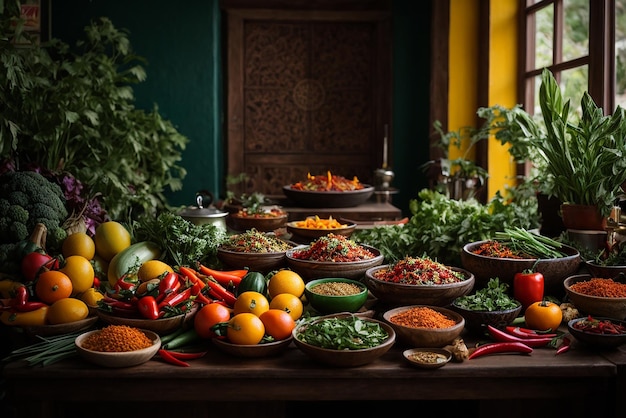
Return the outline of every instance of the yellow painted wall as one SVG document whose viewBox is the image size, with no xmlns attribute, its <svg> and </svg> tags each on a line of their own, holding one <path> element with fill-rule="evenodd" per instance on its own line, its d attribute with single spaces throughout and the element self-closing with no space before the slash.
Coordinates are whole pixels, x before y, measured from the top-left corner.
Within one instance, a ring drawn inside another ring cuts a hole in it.
<svg viewBox="0 0 626 418">
<path fill-rule="evenodd" d="M 479 0 L 450 0 L 449 68 L 448 127 L 449 131 L 455 131 L 466 126 L 474 126 L 476 121 L 477 103 L 478 71 L 482 71 L 478 58 Z M 508 107 L 516 105 L 517 27 L 516 15 L 517 9 L 517 0 L 491 0 L 489 68 L 484 70 L 489 72 L 488 106 L 498 104 Z M 515 165 L 506 148 L 493 138 L 489 143 L 489 154 L 488 163 L 489 179 L 488 198 L 493 197 L 497 191 L 503 192 L 505 184 L 514 185 Z M 464 154 L 464 150 L 450 149 L 449 158 L 456 158 Z M 471 153 L 465 157 L 473 159 L 475 155 Z"/>
</svg>

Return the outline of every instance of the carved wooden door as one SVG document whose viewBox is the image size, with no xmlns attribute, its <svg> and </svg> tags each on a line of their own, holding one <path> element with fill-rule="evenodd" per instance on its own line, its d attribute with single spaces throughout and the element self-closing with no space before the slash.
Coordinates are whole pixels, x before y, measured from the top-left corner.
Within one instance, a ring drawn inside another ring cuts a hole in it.
<svg viewBox="0 0 626 418">
<path fill-rule="evenodd" d="M 363 182 L 372 184 L 374 170 L 383 164 L 383 140 L 386 130 L 391 138 L 391 47 L 389 14 L 385 12 L 362 11 L 348 12 L 322 12 L 250 10 L 227 10 L 227 105 L 226 124 L 227 174 L 235 176 L 245 172 L 250 179 L 245 192 L 260 192 L 269 196 L 282 196 L 282 187 L 305 178 L 308 173 L 319 175 L 327 171 L 350 178 L 356 176 Z"/>
</svg>

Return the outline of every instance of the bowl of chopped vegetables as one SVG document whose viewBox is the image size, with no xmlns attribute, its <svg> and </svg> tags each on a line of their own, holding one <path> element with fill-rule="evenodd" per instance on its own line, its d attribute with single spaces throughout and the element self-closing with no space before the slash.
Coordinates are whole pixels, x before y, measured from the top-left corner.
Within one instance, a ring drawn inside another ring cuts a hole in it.
<svg viewBox="0 0 626 418">
<path fill-rule="evenodd" d="M 333 208 L 352 207 L 357 206 L 367 201 L 374 194 L 374 187 L 360 182 L 355 176 L 353 179 L 348 179 L 342 176 L 332 174 L 329 170 L 326 175 L 319 175 L 313 176 L 309 174 L 306 179 L 283 187 L 283 191 L 285 196 L 301 207 L 309 207 L 318 208 L 329 207 Z"/>
<path fill-rule="evenodd" d="M 298 246 L 286 251 L 287 264 L 289 268 L 301 275 L 303 279 L 307 281 L 320 278 L 333 277 L 339 277 L 358 280 L 362 278 L 367 270 L 382 263 L 384 257 L 378 249 L 367 245 L 357 243 L 342 235 L 330 233 L 321 237 L 307 245 Z"/>
<path fill-rule="evenodd" d="M 399 342 L 407 346 L 414 347 L 436 347 L 441 348 L 453 342 L 464 330 L 465 322 L 464 318 L 456 312 L 444 307 L 423 305 L 411 305 L 394 308 L 383 312 L 383 319 L 392 326 L 397 336 Z"/>
<path fill-rule="evenodd" d="M 345 278 L 324 278 L 309 281 L 305 286 L 305 293 L 306 299 L 312 308 L 316 311 L 322 314 L 329 314 L 345 312 L 357 312 L 365 303 L 368 297 L 368 290 L 366 286 L 359 281 Z"/>
<path fill-rule="evenodd" d="M 217 249 L 217 257 L 227 268 L 240 269 L 248 268 L 252 271 L 256 271 L 264 273 L 285 267 L 286 261 L 286 253 L 289 249 L 293 248 L 297 245 L 292 242 L 280 239 L 272 233 L 266 233 L 253 229 L 242 233 L 229 236 Z"/>
<path fill-rule="evenodd" d="M 336 219 L 331 216 L 328 218 L 321 218 L 317 215 L 301 220 L 288 222 L 286 225 L 287 232 L 291 233 L 293 241 L 304 242 L 309 242 L 327 234 L 332 233 L 345 236 L 350 237 L 356 228 L 357 224 L 353 222 L 341 221 Z"/>
<path fill-rule="evenodd" d="M 491 325 L 500 328 L 510 325 L 520 314 L 522 310 L 522 304 L 509 295 L 509 286 L 505 283 L 500 283 L 499 278 L 493 278 L 488 283 L 487 287 L 476 290 L 474 293 L 459 297 L 454 300 L 450 306 L 451 309 L 461 314 L 465 320 L 465 326 L 468 331 L 479 335 L 484 333 L 487 325 Z"/>
<path fill-rule="evenodd" d="M 396 341 L 396 333 L 390 325 L 382 321 L 352 314 L 336 314 L 319 317 L 313 317 L 298 324 L 292 332 L 294 345 L 312 359 L 323 364 L 339 367 L 358 367 L 375 361 L 389 351 Z M 345 338 L 346 335 L 354 335 L 354 338 Z"/>
<path fill-rule="evenodd" d="M 464 245 L 461 252 L 461 266 L 475 275 L 477 288 L 485 287 L 491 278 L 498 277 L 502 283 L 506 283 L 512 286 L 515 274 L 528 270 L 533 270 L 540 273 L 544 276 L 544 290 L 546 295 L 561 296 L 563 291 L 563 282 L 566 277 L 576 273 L 582 261 L 578 250 L 548 238 L 530 232 L 524 231 L 515 239 L 516 245 L 513 245 L 509 233 L 502 233 L 494 239 L 474 242 Z M 520 246 L 526 242 L 531 242 L 532 244 Z M 542 240 L 536 242 L 531 239 Z"/>
<path fill-rule="evenodd" d="M 468 294 L 474 288 L 474 275 L 468 271 L 461 268 L 446 266 L 427 257 L 407 257 L 394 263 L 372 267 L 366 271 L 364 281 L 371 293 L 381 302 L 391 306 L 414 305 L 423 305 L 446 306 L 458 297 Z"/>
<path fill-rule="evenodd" d="M 567 324 L 569 333 L 578 341 L 589 347 L 602 348 L 614 348 L 623 345 L 626 341 L 626 321 L 618 320 L 612 318 L 589 316 L 570 320 Z"/>
<path fill-rule="evenodd" d="M 241 232 L 253 229 L 263 232 L 269 232 L 274 231 L 285 226 L 288 218 L 288 213 L 276 206 L 270 207 L 262 207 L 254 210 L 246 208 L 243 208 L 237 212 L 229 214 L 226 220 L 227 226 L 232 230 Z"/>
<path fill-rule="evenodd" d="M 569 301 L 584 315 L 591 315 L 622 320 L 626 319 L 626 283 L 609 278 L 605 278 L 595 277 L 589 274 L 577 274 L 566 278 L 563 284 Z"/>
</svg>

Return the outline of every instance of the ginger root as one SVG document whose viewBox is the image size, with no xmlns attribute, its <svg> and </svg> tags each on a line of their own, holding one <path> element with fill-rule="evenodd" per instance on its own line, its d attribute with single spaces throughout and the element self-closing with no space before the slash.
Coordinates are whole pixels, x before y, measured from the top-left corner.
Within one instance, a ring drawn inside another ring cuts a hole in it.
<svg viewBox="0 0 626 418">
<path fill-rule="evenodd" d="M 449 350 L 452 354 L 452 360 L 456 362 L 462 362 L 469 358 L 469 350 L 465 343 L 463 339 L 458 337 L 450 344 L 443 348 Z"/>
<path fill-rule="evenodd" d="M 562 312 L 562 323 L 566 323 L 573 319 L 580 317 L 580 314 L 577 308 L 571 303 L 561 303 L 560 308 Z"/>
</svg>

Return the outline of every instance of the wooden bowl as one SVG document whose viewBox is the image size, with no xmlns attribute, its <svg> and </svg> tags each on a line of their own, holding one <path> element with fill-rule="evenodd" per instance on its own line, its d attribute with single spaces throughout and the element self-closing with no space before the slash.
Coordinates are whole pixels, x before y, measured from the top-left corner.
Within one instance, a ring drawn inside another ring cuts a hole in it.
<svg viewBox="0 0 626 418">
<path fill-rule="evenodd" d="M 195 303 L 194 306 L 188 313 L 166 318 L 156 319 L 156 320 L 141 318 L 132 318 L 117 316 L 113 314 L 99 310 L 97 312 L 98 317 L 105 323 L 111 325 L 126 325 L 132 327 L 151 331 L 156 333 L 159 335 L 166 335 L 182 327 L 193 326 L 193 320 L 198 307 Z"/>
<path fill-rule="evenodd" d="M 234 214 L 229 214 L 226 219 L 226 223 L 228 227 L 235 231 L 245 231 L 255 229 L 261 232 L 271 232 L 277 229 L 284 227 L 288 218 L 287 212 L 277 216 L 253 216 L 255 215 L 242 216 L 236 213 Z"/>
<path fill-rule="evenodd" d="M 399 342 L 412 347 L 441 348 L 453 342 L 461 333 L 465 326 L 465 319 L 458 313 L 449 309 L 437 306 L 413 305 L 391 309 L 383 313 L 383 318 L 395 331 Z M 443 314 L 447 317 L 455 321 L 455 325 L 447 328 L 430 328 L 405 326 L 392 322 L 391 318 L 408 310 L 417 307 L 427 307 Z"/>
<path fill-rule="evenodd" d="M 293 221 L 287 223 L 286 226 L 287 232 L 291 233 L 293 241 L 304 242 L 313 241 L 329 233 L 350 237 L 356 229 L 357 224 L 353 222 L 340 222 L 345 227 L 331 228 L 326 229 L 318 228 L 314 228 L 298 227 L 297 224 L 302 221 Z"/>
<path fill-rule="evenodd" d="M 247 268 L 251 271 L 256 271 L 264 273 L 274 270 L 278 270 L 286 266 L 286 251 L 280 252 L 258 253 L 231 251 L 219 248 L 218 247 L 217 254 L 218 259 L 228 268 L 237 269 L 243 269 Z"/>
<path fill-rule="evenodd" d="M 519 259 L 491 257 L 475 254 L 474 251 L 487 241 L 480 241 L 467 244 L 462 248 L 461 255 L 462 267 L 474 274 L 477 288 L 485 288 L 490 278 L 498 277 L 501 283 L 507 283 L 512 290 L 514 275 L 528 269 L 532 269 L 543 274 L 545 295 L 562 295 L 564 279 L 576 273 L 582 262 L 579 251 L 572 247 L 565 246 L 561 249 L 568 256 L 558 258 L 537 260 L 533 259 Z"/>
<path fill-rule="evenodd" d="M 626 265 L 617 266 L 619 265 L 608 266 L 600 265 L 589 261 L 585 261 L 584 264 L 587 269 L 592 277 L 605 278 L 615 278 L 619 277 L 620 273 L 626 274 Z"/>
<path fill-rule="evenodd" d="M 305 322 L 298 324 L 292 333 L 294 345 L 312 359 L 320 363 L 337 367 L 356 367 L 371 363 L 386 353 L 394 344 L 396 339 L 395 330 L 387 323 L 363 316 L 358 316 L 364 321 L 373 322 L 378 324 L 388 333 L 388 338 L 381 344 L 372 348 L 349 350 L 337 350 L 318 347 L 301 340 L 301 332 L 304 331 L 309 324 L 326 318 L 343 317 L 347 315 L 331 315 L 320 317 L 309 323 Z"/>
<path fill-rule="evenodd" d="M 348 191 L 309 191 L 293 189 L 291 185 L 282 187 L 285 196 L 301 207 L 314 208 L 334 208 L 353 207 L 364 203 L 374 194 L 374 187 L 365 184 L 363 189 Z"/>
<path fill-rule="evenodd" d="M 397 283 L 393 283 L 378 279 L 374 275 L 378 270 L 390 268 L 390 265 L 383 265 L 371 268 L 366 271 L 364 281 L 370 291 L 376 298 L 390 306 L 419 305 L 446 306 L 459 296 L 463 296 L 471 292 L 474 286 L 474 275 L 466 270 L 454 267 L 448 267 L 452 270 L 463 273 L 467 279 L 461 282 L 437 285 L 416 285 Z"/>
<path fill-rule="evenodd" d="M 101 331 L 99 330 L 89 331 L 77 337 L 75 341 L 76 350 L 81 357 L 90 362 L 104 367 L 117 368 L 129 367 L 139 365 L 148 361 L 157 353 L 161 346 L 161 341 L 159 335 L 149 330 L 140 329 L 153 343 L 150 347 L 134 351 L 120 352 L 102 352 L 85 349 L 82 345 L 86 338 L 91 334 Z"/>
<path fill-rule="evenodd" d="M 228 354 L 239 357 L 250 358 L 268 357 L 278 355 L 285 351 L 289 346 L 293 339 L 292 335 L 286 339 L 277 341 L 252 345 L 244 345 L 231 343 L 226 340 L 218 338 L 213 338 L 212 341 L 218 349 Z"/>
<path fill-rule="evenodd" d="M 402 351 L 403 356 L 409 364 L 419 368 L 433 369 L 445 366 L 452 358 L 452 354 L 449 350 L 441 348 L 413 348 Z"/>
<path fill-rule="evenodd" d="M 626 343 L 626 333 L 618 334 L 612 334 L 591 332 L 582 330 L 575 327 L 576 323 L 587 320 L 588 317 L 571 319 L 567 324 L 568 330 L 573 337 L 585 345 L 590 347 L 602 349 L 618 347 Z M 626 321 L 617 320 L 612 318 L 598 317 L 593 316 L 593 319 L 602 320 L 600 321 L 606 320 L 622 326 L 626 326 Z"/>
<path fill-rule="evenodd" d="M 39 336 L 44 337 L 54 336 L 86 330 L 97 322 L 99 316 L 91 315 L 86 318 L 81 320 L 63 324 L 46 325 L 22 327 L 18 328 L 31 338 Z"/>
<path fill-rule="evenodd" d="M 383 261 L 384 257 L 378 249 L 367 245 L 360 245 L 375 254 L 374 258 L 351 262 L 318 261 L 312 260 L 298 259 L 293 257 L 293 252 L 299 250 L 306 249 L 306 246 L 301 246 L 288 250 L 286 253 L 287 264 L 289 268 L 298 273 L 306 282 L 314 279 L 334 277 L 358 280 L 362 278 L 366 271 L 371 268 L 380 265 Z"/>
<path fill-rule="evenodd" d="M 497 310 L 491 311 L 467 309 L 458 305 L 454 301 L 449 307 L 463 316 L 465 320 L 465 328 L 472 333 L 479 335 L 484 333 L 487 325 L 491 325 L 497 328 L 508 326 L 519 316 L 522 310 L 522 305 L 518 302 L 517 307 L 505 310 Z"/>
<path fill-rule="evenodd" d="M 325 315 L 344 312 L 357 312 L 365 303 L 368 297 L 368 288 L 362 283 L 355 280 L 343 278 L 323 278 L 310 281 L 305 285 L 305 291 L 306 299 L 312 308 L 321 314 Z M 358 287 L 362 290 L 358 293 L 346 295 L 326 295 L 315 292 L 315 286 L 326 283 L 336 283 L 334 282 L 347 283 Z"/>
<path fill-rule="evenodd" d="M 570 288 L 574 284 L 583 281 L 587 281 L 593 278 L 590 274 L 578 274 L 566 278 L 563 284 L 569 301 L 574 304 L 577 309 L 583 314 L 622 320 L 626 319 L 626 297 L 621 297 L 617 298 L 592 296 L 576 292 Z"/>
</svg>

